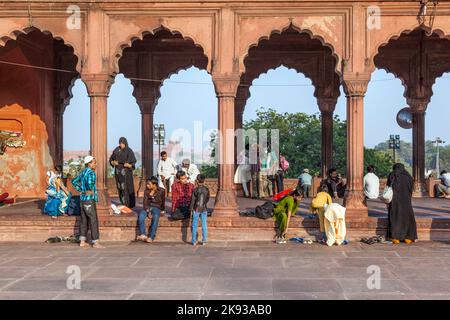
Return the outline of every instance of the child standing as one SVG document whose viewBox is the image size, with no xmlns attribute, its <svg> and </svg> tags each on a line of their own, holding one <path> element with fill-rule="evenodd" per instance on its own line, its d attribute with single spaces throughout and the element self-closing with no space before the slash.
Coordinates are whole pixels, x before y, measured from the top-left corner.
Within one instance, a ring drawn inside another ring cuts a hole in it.
<svg viewBox="0 0 450 320">
<path fill-rule="evenodd" d="M 319 190 L 319 192 L 313 200 L 312 200 L 310 209 L 313 214 L 318 214 L 320 228 L 321 236 L 320 242 L 324 242 L 326 238 L 325 232 L 324 221 L 324 216 L 325 210 L 324 206 L 327 204 L 331 204 L 332 202 L 331 196 L 330 196 L 328 192 L 328 188 L 326 184 L 322 184 Z"/>
<path fill-rule="evenodd" d="M 200 173 L 197 177 L 197 186 L 192 193 L 192 197 L 190 205 L 190 210 L 192 213 L 192 245 L 197 245 L 197 232 L 198 220 L 201 216 L 202 228 L 202 245 L 206 245 L 207 239 L 207 204 L 209 200 L 210 196 L 208 187 L 204 184 L 205 180 L 205 175 Z"/>
</svg>

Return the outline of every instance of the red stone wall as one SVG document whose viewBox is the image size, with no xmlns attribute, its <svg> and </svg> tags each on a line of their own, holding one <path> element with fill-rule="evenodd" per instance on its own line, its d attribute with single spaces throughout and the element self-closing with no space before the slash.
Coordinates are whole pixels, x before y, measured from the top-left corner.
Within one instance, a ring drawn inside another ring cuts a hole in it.
<svg viewBox="0 0 450 320">
<path fill-rule="evenodd" d="M 4 124 L 5 129 L 13 129 L 22 131 L 25 146 L 20 148 L 7 148 L 6 152 L 0 157 L 0 192 L 5 192 L 22 197 L 42 197 L 46 188 L 46 171 L 52 167 L 53 163 L 48 146 L 48 137 L 45 124 L 41 121 L 40 117 L 32 114 L 30 110 L 24 108 L 17 104 L 0 108 L 0 124 Z"/>
</svg>

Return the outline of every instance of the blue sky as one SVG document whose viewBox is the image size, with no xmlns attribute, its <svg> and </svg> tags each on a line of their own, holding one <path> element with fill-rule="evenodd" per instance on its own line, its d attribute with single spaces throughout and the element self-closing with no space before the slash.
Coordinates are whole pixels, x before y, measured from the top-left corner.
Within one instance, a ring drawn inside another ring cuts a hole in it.
<svg viewBox="0 0 450 320">
<path fill-rule="evenodd" d="M 200 121 L 204 130 L 217 128 L 217 101 L 210 76 L 206 71 L 192 68 L 173 75 L 165 81 L 161 89 L 161 96 L 155 110 L 155 123 L 165 123 L 168 138 L 176 129 L 184 128 L 193 134 L 195 121 Z M 244 112 L 244 120 L 255 118 L 257 109 L 270 107 L 282 112 L 304 112 L 309 114 L 318 113 L 317 102 L 313 95 L 314 89 L 309 79 L 292 69 L 281 67 L 271 70 L 254 80 L 253 85 L 250 89 L 251 93 Z M 387 140 L 390 134 L 400 134 L 402 140 L 412 141 L 412 132 L 399 127 L 396 122 L 396 113 L 407 104 L 403 94 L 404 90 L 400 80 L 382 70 L 377 70 L 372 75 L 365 98 L 364 119 L 364 138 L 365 146 L 372 147 L 382 141 Z M 132 87 L 129 81 L 120 73 L 113 84 L 108 101 L 108 148 L 112 149 L 116 146 L 120 136 L 127 136 L 130 146 L 135 150 L 141 150 L 141 121 L 139 108 L 132 94 Z M 78 79 L 73 89 L 73 97 L 64 115 L 64 150 L 89 150 L 89 100 L 84 84 Z M 450 74 L 444 74 L 433 87 L 434 95 L 428 107 L 426 117 L 426 139 L 433 139 L 438 136 L 450 143 L 450 131 L 446 127 L 450 114 Z M 336 106 L 335 113 L 345 120 L 346 114 L 346 100 L 341 87 L 341 95 Z M 187 84 L 178 82 L 191 82 L 203 84 Z"/>
</svg>

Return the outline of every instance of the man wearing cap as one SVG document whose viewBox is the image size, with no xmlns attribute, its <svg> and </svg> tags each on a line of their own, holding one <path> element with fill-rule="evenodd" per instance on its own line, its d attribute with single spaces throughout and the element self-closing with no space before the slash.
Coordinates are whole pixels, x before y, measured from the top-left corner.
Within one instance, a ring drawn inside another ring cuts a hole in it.
<svg viewBox="0 0 450 320">
<path fill-rule="evenodd" d="M 157 172 L 159 179 L 159 186 L 167 190 L 167 195 L 170 195 L 175 176 L 177 172 L 177 163 L 171 158 L 169 158 L 166 151 L 162 151 L 160 155 L 161 157 L 159 162 L 157 166 Z M 168 183 L 168 188 L 167 186 Z"/>
<path fill-rule="evenodd" d="M 305 168 L 303 171 L 303 172 L 298 178 L 298 184 L 297 189 L 301 191 L 303 196 L 309 198 L 309 194 L 311 189 L 312 181 L 312 177 L 309 173 L 309 169 Z"/>
<path fill-rule="evenodd" d="M 80 247 L 88 247 L 87 234 L 89 229 L 91 232 L 92 246 L 95 248 L 105 248 L 99 244 L 99 233 L 98 220 L 96 208 L 96 202 L 98 201 L 98 197 L 96 185 L 96 175 L 95 170 L 97 164 L 95 158 L 89 155 L 84 158 L 84 162 L 86 167 L 72 182 L 75 189 L 80 192 L 81 207 L 80 226 Z"/>
<path fill-rule="evenodd" d="M 193 184 L 195 184 L 197 177 L 200 173 L 199 169 L 198 168 L 195 164 L 192 164 L 190 163 L 190 159 L 184 159 L 182 162 L 181 170 L 185 172 L 188 178 L 188 181 Z"/>
</svg>

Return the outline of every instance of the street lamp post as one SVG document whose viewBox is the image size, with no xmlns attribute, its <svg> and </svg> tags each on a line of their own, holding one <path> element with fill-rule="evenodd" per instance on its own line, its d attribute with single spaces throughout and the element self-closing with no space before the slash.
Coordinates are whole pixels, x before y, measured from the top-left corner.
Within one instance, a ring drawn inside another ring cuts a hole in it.
<svg viewBox="0 0 450 320">
<path fill-rule="evenodd" d="M 161 151 L 161 145 L 164 145 L 165 143 L 165 128 L 164 124 L 154 124 L 153 129 L 154 127 L 154 144 L 157 145 L 158 145 L 158 156 L 160 155 Z"/>
<path fill-rule="evenodd" d="M 431 142 L 436 144 L 437 151 L 436 152 L 436 173 L 439 178 L 440 171 L 439 160 L 440 162 L 439 152 L 439 148 L 440 144 L 443 144 L 447 141 L 443 141 L 440 137 L 437 137 L 436 140 L 435 140 Z"/>
<path fill-rule="evenodd" d="M 398 135 L 392 135 L 391 133 L 389 143 L 389 149 L 392 149 L 393 151 L 393 158 L 394 164 L 396 161 L 396 155 L 395 150 L 399 150 L 400 148 L 400 136 Z"/>
</svg>

